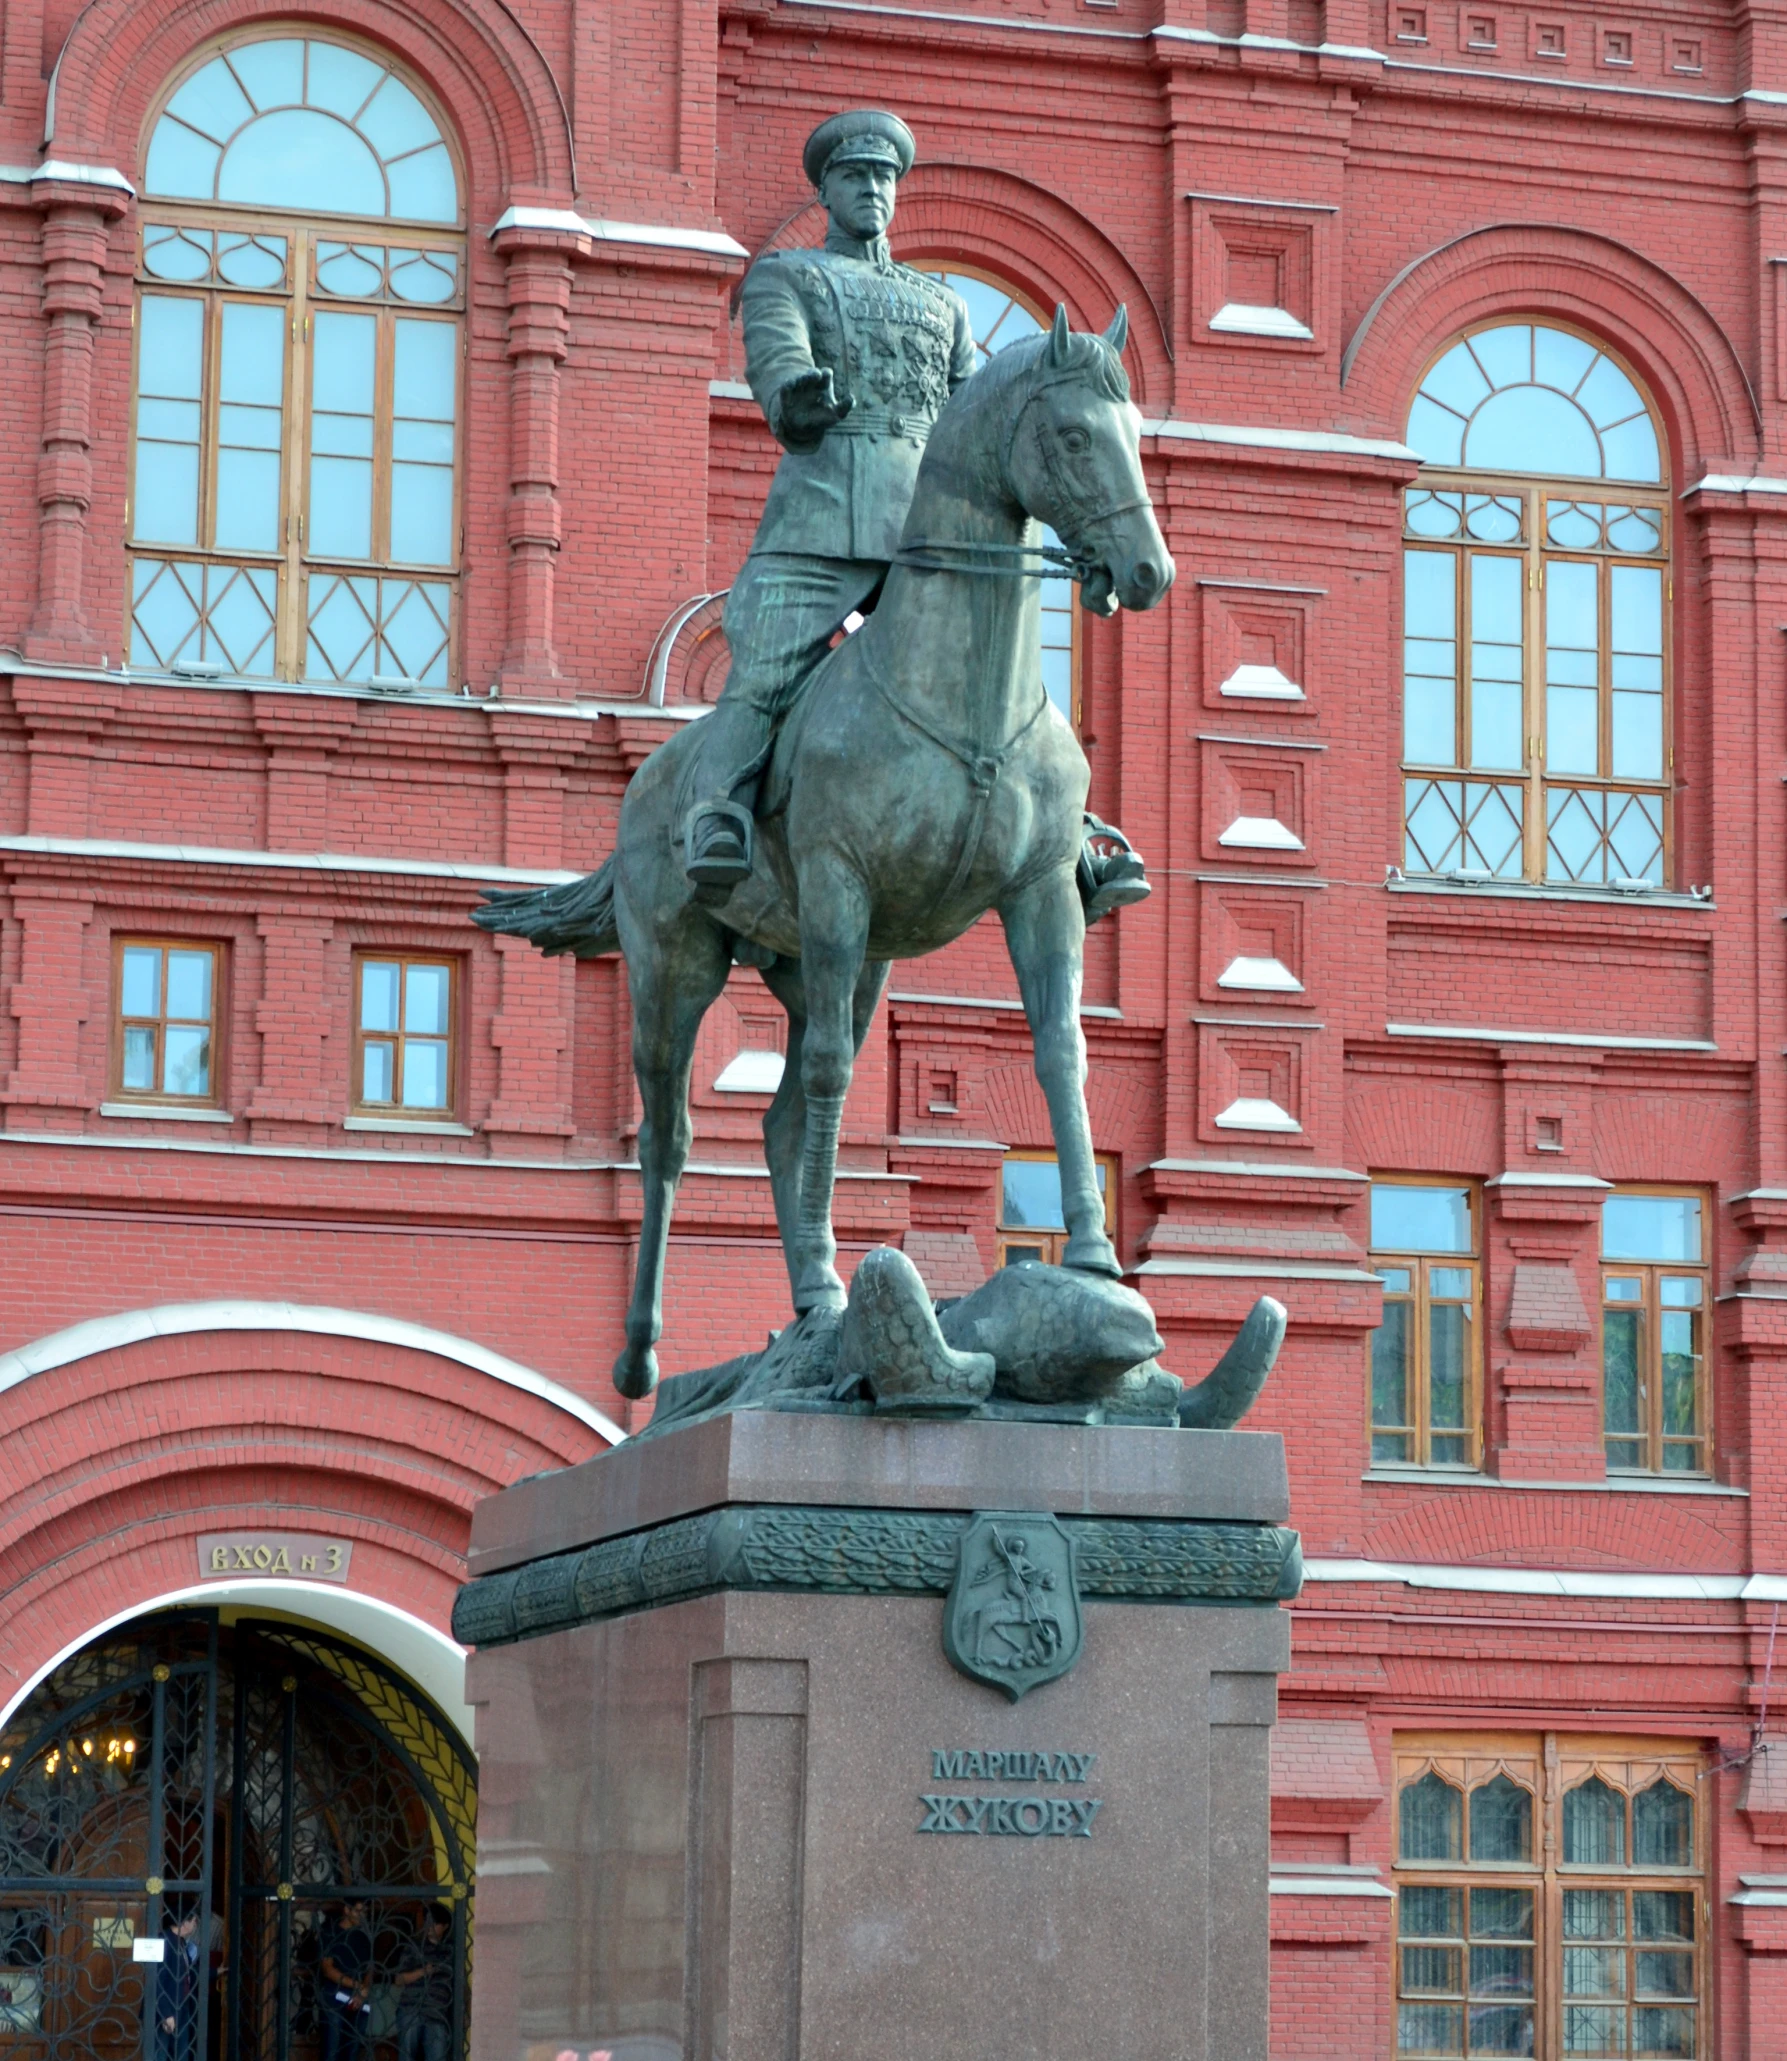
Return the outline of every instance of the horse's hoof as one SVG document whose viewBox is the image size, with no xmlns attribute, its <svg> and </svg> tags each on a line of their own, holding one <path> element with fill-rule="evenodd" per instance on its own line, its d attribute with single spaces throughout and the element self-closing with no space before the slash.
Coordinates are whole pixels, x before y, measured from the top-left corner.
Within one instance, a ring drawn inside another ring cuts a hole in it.
<svg viewBox="0 0 1787 2061">
<path fill-rule="evenodd" d="M 1069 1240 L 1062 1256 L 1062 1264 L 1066 1267 L 1116 1278 L 1121 1278 L 1122 1269 L 1110 1240 L 1102 1232 L 1085 1235 L 1077 1235 Z"/>
<path fill-rule="evenodd" d="M 622 1397 L 633 1402 L 651 1396 L 657 1385 L 659 1376 L 656 1352 L 649 1346 L 636 1348 L 629 1344 L 621 1353 L 615 1363 L 612 1376 L 615 1388 Z"/>
</svg>

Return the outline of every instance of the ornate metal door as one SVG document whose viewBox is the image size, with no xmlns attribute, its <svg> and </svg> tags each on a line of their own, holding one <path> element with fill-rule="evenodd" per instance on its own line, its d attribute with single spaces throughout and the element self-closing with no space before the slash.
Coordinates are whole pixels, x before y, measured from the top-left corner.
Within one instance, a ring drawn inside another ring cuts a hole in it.
<svg viewBox="0 0 1787 2061">
<path fill-rule="evenodd" d="M 333 2061 L 458 2061 L 465 2044 L 476 1776 L 469 1756 L 438 1712 L 367 1652 L 301 1626 L 271 1621 L 222 1623 L 205 1611 L 144 1619 L 100 1640 L 54 1671 L 0 1733 L 0 2061 L 314 2061 L 328 2049 Z M 366 1964 L 349 2011 L 320 1966 L 332 1948 Z M 423 1944 L 430 1906 L 446 1918 L 438 1945 Z"/>
</svg>

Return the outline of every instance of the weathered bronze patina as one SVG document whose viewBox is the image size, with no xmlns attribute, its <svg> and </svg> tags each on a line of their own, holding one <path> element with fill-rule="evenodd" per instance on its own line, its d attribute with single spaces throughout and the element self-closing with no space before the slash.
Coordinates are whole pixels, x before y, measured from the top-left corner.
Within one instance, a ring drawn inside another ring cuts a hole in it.
<svg viewBox="0 0 1787 2061">
<path fill-rule="evenodd" d="M 754 851 L 744 822 L 733 820 L 750 868 L 732 882 L 686 874 L 688 794 L 710 780 L 710 751 L 732 769 L 725 705 L 656 752 L 627 790 L 616 853 L 597 874 L 565 888 L 492 898 L 477 920 L 562 953 L 625 952 L 632 996 L 644 1205 L 637 1271 L 615 1381 L 623 1396 L 645 1396 L 656 1384 L 662 1278 L 672 1202 L 691 1139 L 686 1099 L 696 1034 L 736 958 L 757 965 L 790 1018 L 786 1069 L 763 1130 L 795 1309 L 816 1322 L 845 1308 L 830 1217 L 839 1129 L 854 1062 L 893 961 L 944 947 L 991 910 L 1000 916 L 1030 1026 L 1060 1165 L 1068 1268 L 1114 1279 L 1119 1264 L 1106 1231 L 1083 1092 L 1085 1049 L 1079 1015 L 1086 906 L 1080 886 L 1089 769 L 1076 739 L 1042 691 L 1035 576 L 1065 566 L 1090 611 L 1154 607 L 1175 576 L 1140 470 L 1137 418 L 1122 365 L 1124 310 L 1101 337 L 1071 332 L 1063 309 L 1046 335 L 1011 346 L 953 389 L 920 456 L 904 427 L 908 387 L 916 422 L 965 367 L 951 303 L 862 257 L 836 256 L 860 269 L 863 306 L 900 307 L 895 370 L 856 346 L 773 387 L 782 428 L 818 447 L 845 419 L 837 371 L 848 370 L 851 408 L 886 412 L 885 439 L 858 437 L 840 449 L 906 442 L 917 479 L 875 612 L 807 672 L 764 766 Z M 891 193 L 900 154 L 885 117 L 848 116 L 819 174 L 825 192 Z M 837 536 L 858 552 L 858 457 L 804 481 L 839 498 Z M 992 1387 L 990 1357 L 977 1347 L 939 1365 L 985 1397 Z M 796 272 L 809 258 L 770 267 L 783 308 L 811 319 Z M 769 602 L 768 569 L 755 588 L 782 652 L 790 599 Z M 919 1407 L 907 1387 L 868 1382 L 882 1407 Z M 1036 538 L 1040 521 L 1063 540 L 1045 551 Z M 761 764 L 761 726 L 751 717 L 751 758 Z M 834 580 L 816 625 L 843 593 Z M 784 681 L 756 712 L 785 701 Z M 745 687 L 757 675 L 746 637 Z"/>
</svg>

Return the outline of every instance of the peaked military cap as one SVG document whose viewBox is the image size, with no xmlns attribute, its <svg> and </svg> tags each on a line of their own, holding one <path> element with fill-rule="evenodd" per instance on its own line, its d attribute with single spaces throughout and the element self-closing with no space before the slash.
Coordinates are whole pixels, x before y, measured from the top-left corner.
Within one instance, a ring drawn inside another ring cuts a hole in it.
<svg viewBox="0 0 1787 2061">
<path fill-rule="evenodd" d="M 803 166 L 810 181 L 817 189 L 830 165 L 847 162 L 879 162 L 893 166 L 897 177 L 903 177 L 913 165 L 916 147 L 912 133 L 898 117 L 878 109 L 857 109 L 840 112 L 820 124 L 809 137 L 803 152 Z"/>
</svg>

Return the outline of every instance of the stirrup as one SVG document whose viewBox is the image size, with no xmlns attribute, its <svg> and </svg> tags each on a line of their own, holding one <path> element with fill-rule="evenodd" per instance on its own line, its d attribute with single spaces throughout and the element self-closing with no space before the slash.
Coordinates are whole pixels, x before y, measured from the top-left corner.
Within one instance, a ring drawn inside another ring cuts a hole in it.
<svg viewBox="0 0 1787 2061">
<path fill-rule="evenodd" d="M 733 889 L 751 875 L 753 852 L 753 826 L 750 811 L 730 800 L 711 800 L 692 807 L 684 826 L 685 873 L 697 887 Z"/>
<path fill-rule="evenodd" d="M 1075 874 L 1084 910 L 1085 922 L 1089 925 L 1117 909 L 1145 900 L 1151 892 L 1143 861 L 1123 832 L 1087 811 L 1084 815 L 1083 844 Z"/>
</svg>

